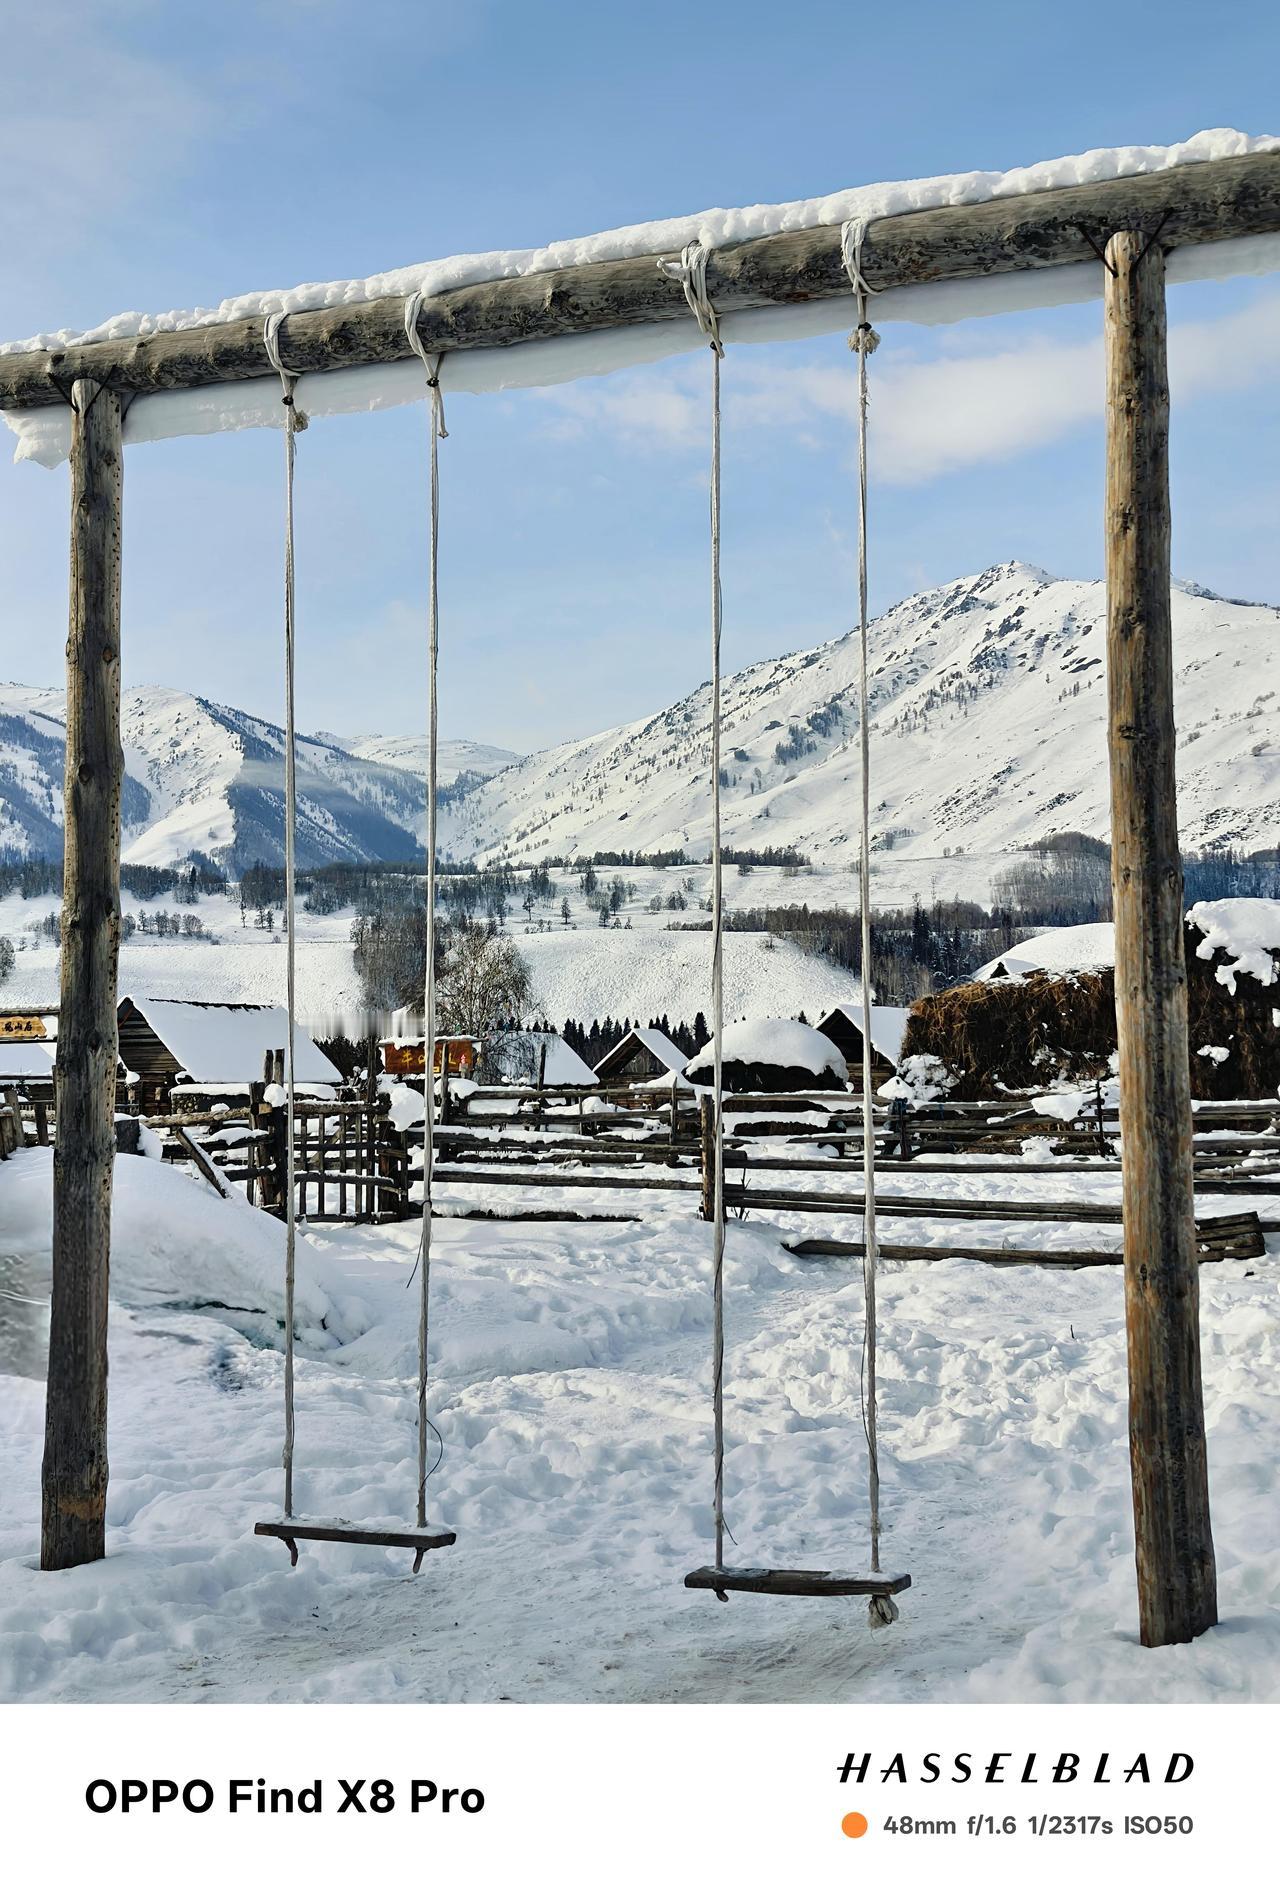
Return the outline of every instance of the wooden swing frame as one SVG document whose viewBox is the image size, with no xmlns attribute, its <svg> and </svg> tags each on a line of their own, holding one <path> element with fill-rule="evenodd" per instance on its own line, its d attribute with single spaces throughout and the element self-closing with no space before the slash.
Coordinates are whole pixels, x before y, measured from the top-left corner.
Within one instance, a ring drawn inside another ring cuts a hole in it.
<svg viewBox="0 0 1280 1887">
<path fill-rule="evenodd" d="M 1280 153 L 1255 153 L 1097 183 L 883 218 L 868 229 L 861 265 L 879 291 L 1102 260 L 1106 366 L 1108 678 L 1131 1450 L 1141 1639 L 1152 1645 L 1190 1640 L 1217 1620 L 1201 1384 L 1181 882 L 1175 795 L 1170 596 L 1165 254 L 1183 247 L 1280 232 Z M 108 1269 L 115 1081 L 120 827 L 120 592 L 124 405 L 135 394 L 269 378 L 274 373 L 257 319 L 0 357 L 0 410 L 71 404 L 71 564 L 68 644 L 64 883 L 51 1316 L 40 1566 L 57 1570 L 105 1554 Z M 422 303 L 416 332 L 432 352 L 500 346 L 685 317 L 684 294 L 648 255 L 453 289 Z M 837 225 L 726 246 L 709 259 L 706 287 L 720 314 L 849 296 Z M 401 297 L 290 315 L 280 330 L 281 353 L 295 375 L 410 358 Z"/>
</svg>

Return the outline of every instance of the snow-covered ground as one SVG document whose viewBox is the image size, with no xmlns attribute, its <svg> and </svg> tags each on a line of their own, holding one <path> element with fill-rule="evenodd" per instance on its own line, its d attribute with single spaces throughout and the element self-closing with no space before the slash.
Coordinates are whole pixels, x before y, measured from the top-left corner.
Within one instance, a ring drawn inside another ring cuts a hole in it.
<svg viewBox="0 0 1280 1887">
<path fill-rule="evenodd" d="M 144 903 L 126 894 L 121 907 L 137 919 L 161 909 L 181 915 L 190 910 L 219 941 L 146 936 L 138 932 L 121 947 L 119 975 L 120 994 L 220 1002 L 284 1003 L 286 994 L 285 940 L 277 920 L 272 932 L 256 929 L 252 911 L 243 927 L 238 902 L 224 897 L 205 897 L 192 906 L 176 906 L 169 897 Z M 323 1033 L 333 1018 L 358 1015 L 363 1003 L 349 939 L 351 911 L 325 917 L 299 913 L 297 965 L 299 1018 Z M 9 936 L 16 948 L 15 969 L 0 991 L 0 1002 L 20 1004 L 58 1001 L 59 953 L 52 941 L 35 935 L 32 928 L 60 906 L 54 896 L 28 899 L 13 894 L 0 898 L 0 936 Z"/>
<path fill-rule="evenodd" d="M 592 1226 L 441 1222 L 435 1242 L 431 1413 L 445 1444 L 429 1507 L 459 1538 L 411 1578 L 403 1555 L 335 1546 L 307 1548 L 295 1573 L 279 1545 L 253 1537 L 253 1521 L 278 1511 L 282 1366 L 277 1295 L 265 1247 L 280 1257 L 280 1228 L 154 1161 L 118 1160 L 108 1560 L 56 1576 L 36 1572 L 43 1391 L 36 1379 L 4 1378 L 0 1407 L 0 1697 L 31 1700 L 1260 1701 L 1280 1696 L 1280 1370 L 1278 1256 L 1202 1268 L 1204 1367 L 1222 1624 L 1193 1645 L 1151 1653 L 1136 1644 L 1121 1273 L 996 1269 L 962 1261 L 884 1266 L 880 1299 L 881 1438 L 886 1562 L 913 1575 L 897 1627 L 872 1635 L 861 1603 L 737 1597 L 724 1607 L 680 1583 L 710 1553 L 709 1234 L 683 1195 L 644 1194 L 643 1223 Z M 848 1262 L 792 1259 L 779 1237 L 835 1229 L 836 1221 L 752 1217 L 728 1230 L 727 1499 L 743 1561 L 854 1568 L 866 1564 L 865 1454 L 859 1413 L 860 1279 Z M 307 1328 L 298 1335 L 298 1507 L 367 1520 L 408 1515 L 414 1486 L 415 1293 L 406 1292 L 418 1227 L 318 1231 L 301 1242 Z M 47 1267 L 49 1155 L 31 1150 L 0 1167 L 0 1221 L 26 1262 L 33 1296 Z M 913 1222 L 912 1241 L 1079 1244 L 1082 1228 Z M 1030 1166 L 1025 1176 L 931 1175 L 939 1194 L 1060 1197 L 1064 1177 Z M 1116 1177 L 1074 1176 L 1081 1198 L 1115 1199 Z M 619 1194 L 566 1193 L 577 1209 L 619 1209 Z"/>
<path fill-rule="evenodd" d="M 710 893 L 710 867 L 703 865 L 665 870 L 622 868 L 619 874 L 635 887 L 635 898 L 620 913 L 631 929 L 602 929 L 583 899 L 576 873 L 556 872 L 557 892 L 534 912 L 547 930 L 527 930 L 522 909 L 514 909 L 507 926 L 530 964 L 536 1010 L 553 1022 L 661 1015 L 688 1021 L 710 1006 L 710 933 L 668 930 L 669 922 L 707 922 L 698 904 Z M 134 935 L 121 947 L 121 993 L 214 1001 L 283 1002 L 285 994 L 285 948 L 278 915 L 272 932 L 256 928 L 252 911 L 244 925 L 236 898 L 205 897 L 189 909 L 219 942 Z M 731 933 L 726 939 L 726 1004 L 729 1013 L 806 1013 L 812 1021 L 831 1002 L 858 1000 L 857 979 L 782 939 L 770 951 L 761 933 Z M 361 1012 L 362 998 L 349 940 L 354 911 L 347 909 L 327 916 L 299 911 L 297 960 L 299 1017 L 321 1035 Z M 59 907 L 56 897 L 24 899 L 15 893 L 0 899 L 0 933 L 21 947 L 0 1000 L 17 1004 L 58 1000 L 58 949 L 37 933 L 40 922 Z M 841 871 L 795 876 L 761 868 L 742 878 L 732 871 L 725 880 L 728 908 L 807 902 L 811 907 L 850 906 L 856 880 Z M 136 918 L 175 906 L 165 897 L 145 904 L 126 894 L 121 906 Z M 674 894 L 688 881 L 684 911 L 648 911 L 649 899 Z M 561 896 L 569 895 L 573 928 L 565 928 L 558 914 Z M 611 868 L 600 869 L 602 885 L 614 875 Z"/>
</svg>

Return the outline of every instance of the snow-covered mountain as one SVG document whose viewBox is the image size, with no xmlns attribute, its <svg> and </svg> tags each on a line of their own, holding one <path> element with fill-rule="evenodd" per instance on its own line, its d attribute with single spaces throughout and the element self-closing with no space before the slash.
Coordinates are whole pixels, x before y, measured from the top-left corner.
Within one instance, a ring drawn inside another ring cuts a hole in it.
<svg viewBox="0 0 1280 1887">
<path fill-rule="evenodd" d="M 1109 820 L 1105 730 L 1105 594 L 1101 582 L 1061 581 L 1014 562 L 906 599 L 872 625 L 872 758 L 876 844 L 903 861 L 959 851 L 996 855 L 1066 829 L 1106 836 Z M 470 786 L 441 809 L 441 845 L 455 856 L 536 860 L 546 855 L 677 849 L 705 858 L 709 844 L 709 690 L 704 686 L 657 715 L 524 758 L 469 740 L 442 743 L 442 780 Z M 828 868 L 852 862 L 857 796 L 857 645 L 853 635 L 750 667 L 724 683 L 723 805 L 726 842 L 741 847 L 797 847 Z M 1181 825 L 1186 845 L 1274 846 L 1280 827 L 1280 611 L 1180 584 L 1173 590 Z M 125 858 L 158 864 L 198 851 L 235 865 L 282 856 L 283 733 L 272 724 L 185 693 L 146 687 L 125 694 Z M 318 735 L 299 741 L 299 862 L 412 856 L 423 820 L 422 737 Z M 0 684 L 0 848 L 50 853 L 61 843 L 62 693 Z"/>
<path fill-rule="evenodd" d="M 871 633 L 873 822 L 880 846 L 910 858 L 964 849 L 992 853 L 1071 828 L 1105 838 L 1109 828 L 1105 682 L 1105 594 L 1102 582 L 1057 580 L 1025 564 L 1009 563 L 911 597 L 875 621 Z M 445 811 L 441 839 L 458 856 L 523 859 L 614 850 L 683 848 L 705 858 L 708 846 L 709 688 L 704 686 L 658 715 L 534 755 L 499 774 Z M 849 634 L 822 646 L 753 665 L 724 683 L 723 818 L 726 842 L 741 847 L 796 846 L 829 866 L 849 861 L 857 818 L 857 642 Z M 1176 585 L 1173 596 L 1181 825 L 1186 845 L 1273 846 L 1280 828 L 1280 610 L 1223 599 L 1195 585 Z M 724 641 L 731 660 L 732 623 Z"/>
<path fill-rule="evenodd" d="M 180 691 L 147 686 L 126 691 L 121 704 L 126 777 L 123 805 L 123 857 L 131 863 L 165 864 L 198 852 L 236 868 L 258 860 L 278 863 L 283 855 L 283 732 L 271 723 Z M 298 745 L 298 863 L 413 857 L 418 848 L 425 802 L 421 782 L 412 774 L 347 751 L 324 736 L 300 738 Z M 0 683 L 0 848 L 52 855 L 61 845 L 65 700 L 61 692 Z"/>
<path fill-rule="evenodd" d="M 467 739 L 442 740 L 438 744 L 437 764 L 439 785 L 451 786 L 462 776 L 486 778 L 519 760 L 521 756 L 511 750 Z M 325 735 L 350 753 L 377 763 L 424 774 L 427 762 L 427 737 L 424 733 L 413 735 L 362 735 L 347 738 Z"/>
</svg>

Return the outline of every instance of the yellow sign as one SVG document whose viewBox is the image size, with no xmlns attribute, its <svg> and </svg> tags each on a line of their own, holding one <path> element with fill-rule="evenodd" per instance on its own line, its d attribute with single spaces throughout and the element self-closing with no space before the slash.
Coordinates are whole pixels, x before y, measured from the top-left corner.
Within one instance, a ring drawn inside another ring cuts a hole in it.
<svg viewBox="0 0 1280 1887">
<path fill-rule="evenodd" d="M 47 1039 L 47 1033 L 44 1021 L 38 1016 L 6 1016 L 0 1013 L 0 1041 L 34 1041 Z"/>
</svg>

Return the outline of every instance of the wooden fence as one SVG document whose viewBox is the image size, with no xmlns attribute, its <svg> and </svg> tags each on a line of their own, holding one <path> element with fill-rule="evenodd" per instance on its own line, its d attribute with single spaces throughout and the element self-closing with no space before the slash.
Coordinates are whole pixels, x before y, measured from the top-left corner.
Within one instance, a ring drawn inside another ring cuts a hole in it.
<svg viewBox="0 0 1280 1887">
<path fill-rule="evenodd" d="M 434 1136 L 436 1182 L 442 1188 L 508 1197 L 511 1190 L 550 1189 L 562 1196 L 546 1207 L 446 1200 L 436 1210 L 455 1216 L 532 1220 L 636 1218 L 644 1196 L 688 1195 L 690 1208 L 711 1216 L 714 1135 L 710 1096 L 703 1090 L 661 1087 L 473 1086 L 444 1083 Z M 1097 1100 L 1072 1121 L 1039 1114 L 1028 1103 L 946 1103 L 912 1112 L 882 1105 L 875 1110 L 876 1168 L 892 1187 L 879 1195 L 883 1216 L 967 1221 L 1120 1224 L 1120 1208 L 1075 1200 L 955 1200 L 930 1194 L 927 1178 L 936 1174 L 1026 1175 L 1069 1176 L 1120 1169 L 1115 1110 Z M 825 1090 L 725 1097 L 727 1207 L 733 1214 L 861 1216 L 862 1125 L 859 1097 Z M 419 1210 L 412 1196 L 423 1162 L 424 1127 L 393 1125 L 386 1096 L 367 1092 L 296 1099 L 294 1158 L 298 1216 L 313 1223 L 404 1220 Z M 164 1157 L 192 1165 L 212 1187 L 282 1217 L 287 1183 L 287 1115 L 270 1080 L 247 1084 L 244 1103 L 198 1106 L 199 1094 L 175 1088 L 171 1113 L 116 1123 L 121 1145 L 133 1151 L 141 1124 L 160 1136 Z M 1206 1101 L 1196 1108 L 1195 1181 L 1200 1195 L 1280 1190 L 1280 1104 Z M 57 1134 L 52 1085 L 29 1084 L 0 1098 L 0 1159 L 19 1144 L 45 1145 Z M 848 1255 L 861 1248 L 845 1240 L 809 1240 L 792 1247 L 803 1255 Z M 805 1190 L 806 1175 L 834 1178 L 846 1167 L 857 1189 Z M 1030 1135 L 1052 1148 L 1042 1163 L 1007 1156 Z M 891 1182 L 913 1168 L 916 1184 L 908 1194 Z M 886 1255 L 935 1250 L 885 1245 Z"/>
</svg>

